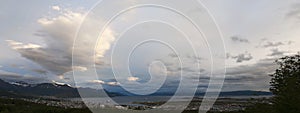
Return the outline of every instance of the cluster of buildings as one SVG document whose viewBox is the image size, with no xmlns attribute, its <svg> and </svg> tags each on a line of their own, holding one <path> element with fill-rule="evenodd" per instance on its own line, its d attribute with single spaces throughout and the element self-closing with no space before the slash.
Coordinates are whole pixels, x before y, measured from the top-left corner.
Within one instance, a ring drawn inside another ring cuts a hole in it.
<svg viewBox="0 0 300 113">
<path fill-rule="evenodd" d="M 57 99 L 46 99 L 42 98 L 44 99 L 25 99 L 23 100 L 28 101 L 40 104 L 44 104 L 50 106 L 57 106 L 67 108 L 86 108 L 86 106 L 88 106 L 94 108 L 116 109 L 123 110 L 146 110 L 159 108 L 165 110 L 173 110 L 177 108 L 193 111 L 198 110 L 200 105 L 201 105 L 201 100 L 195 100 L 191 102 L 187 108 L 185 108 L 185 106 L 180 105 L 180 102 L 174 105 L 162 106 L 160 106 L 160 102 L 149 102 L 147 105 L 147 102 L 138 103 L 132 104 L 116 105 L 112 105 L 100 103 L 84 103 L 81 101 L 76 101 Z M 219 99 L 213 106 L 210 110 L 210 111 L 215 112 L 223 112 L 240 111 L 245 110 L 250 104 L 248 103 L 259 101 L 256 99 L 252 100 L 246 99 Z M 266 103 L 268 99 L 264 99 Z M 263 100 L 258 100 L 261 101 Z"/>
</svg>

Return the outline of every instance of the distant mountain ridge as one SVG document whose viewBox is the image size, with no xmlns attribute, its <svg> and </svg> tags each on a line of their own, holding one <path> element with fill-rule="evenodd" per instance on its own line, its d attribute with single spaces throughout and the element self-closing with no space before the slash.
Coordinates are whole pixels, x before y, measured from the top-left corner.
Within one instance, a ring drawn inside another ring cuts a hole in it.
<svg viewBox="0 0 300 113">
<path fill-rule="evenodd" d="M 233 96 L 269 96 L 274 95 L 270 92 L 260 91 L 244 90 L 241 90 L 243 91 L 236 91 L 220 92 L 219 95 L 220 97 Z M 174 94 L 170 92 L 171 93 L 162 92 L 164 93 L 156 93 L 150 95 L 152 96 L 173 96 Z M 204 92 L 196 92 L 195 96 L 205 96 L 206 93 Z M 182 96 L 185 96 L 183 93 Z M 214 93 L 213 91 L 212 93 Z"/>
<path fill-rule="evenodd" d="M 138 95 L 133 95 L 127 92 L 121 91 L 111 91 L 103 90 L 105 91 L 88 88 L 74 88 L 66 84 L 45 83 L 37 84 L 29 84 L 25 82 L 19 82 L 9 83 L 4 81 L 0 79 L 0 96 L 16 97 L 25 96 L 38 97 L 42 96 L 47 97 L 68 98 L 80 98 L 81 96 L 86 97 L 100 97 L 104 96 L 105 93 L 111 97 L 118 96 L 136 96 Z M 257 91 L 246 90 L 244 91 L 236 91 L 224 92 L 220 92 L 219 96 L 269 96 L 273 94 L 271 92 Z M 148 95 L 151 96 L 171 96 L 175 95 L 171 92 L 157 92 L 153 94 Z M 198 92 L 194 95 L 197 96 L 204 96 L 206 92 Z M 78 89 L 81 93 L 79 95 Z"/>
<path fill-rule="evenodd" d="M 269 96 L 274 95 L 270 92 L 262 91 L 257 91 L 245 90 L 243 91 L 236 91 L 226 92 L 222 92 L 221 91 L 220 96 Z"/>
<path fill-rule="evenodd" d="M 74 88 L 66 84 L 45 83 L 37 84 L 29 84 L 25 82 L 19 82 L 9 83 L 0 79 L 0 96 L 17 97 L 27 97 L 25 96 L 35 97 L 44 96 L 62 98 L 78 98 L 83 95 L 85 96 L 83 97 L 95 97 L 104 96 L 104 93 L 106 92 L 101 92 L 101 90 L 99 90 L 88 88 Z M 111 92 L 106 91 L 107 94 L 112 97 L 115 96 L 124 96 L 123 94 Z M 81 96 L 78 91 L 79 89 L 81 92 Z"/>
</svg>

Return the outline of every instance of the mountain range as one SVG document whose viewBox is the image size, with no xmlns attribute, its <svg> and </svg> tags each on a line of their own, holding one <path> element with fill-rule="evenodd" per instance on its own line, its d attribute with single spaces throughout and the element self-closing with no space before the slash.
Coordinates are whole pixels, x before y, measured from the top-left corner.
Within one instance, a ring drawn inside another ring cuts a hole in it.
<svg viewBox="0 0 300 113">
<path fill-rule="evenodd" d="M 103 92 L 103 90 L 99 90 L 88 88 L 75 88 L 70 86 L 66 84 L 47 83 L 35 84 L 29 84 L 25 82 L 14 82 L 10 83 L 2 80 L 0 78 L 0 96 L 13 97 L 47 97 L 66 98 L 78 98 L 83 95 L 85 96 L 83 97 L 95 97 L 104 96 L 104 92 L 105 93 L 111 97 L 116 96 L 125 96 L 119 93 L 109 92 L 107 91 Z M 80 95 L 78 91 L 79 90 L 81 91 Z"/>
<path fill-rule="evenodd" d="M 114 92 L 106 90 L 98 90 L 90 88 L 75 88 L 65 84 L 49 83 L 33 84 L 29 84 L 25 82 L 14 82 L 10 83 L 2 80 L 0 78 L 0 96 L 9 97 L 46 97 L 67 98 L 80 98 L 81 96 L 86 97 L 99 97 L 104 96 L 105 92 L 108 96 L 112 97 L 117 96 L 137 96 L 135 95 L 129 95 L 128 92 L 121 91 L 116 91 Z M 270 92 L 256 91 L 247 90 L 245 91 L 240 91 L 222 92 L 221 91 L 220 96 L 263 96 L 272 95 L 272 93 Z M 167 92 L 158 92 L 156 93 L 148 95 L 150 96 L 173 96 L 173 93 Z M 198 92 L 197 91 L 196 96 L 203 96 L 206 94 L 203 92 Z M 78 89 L 81 93 L 79 95 Z"/>
</svg>

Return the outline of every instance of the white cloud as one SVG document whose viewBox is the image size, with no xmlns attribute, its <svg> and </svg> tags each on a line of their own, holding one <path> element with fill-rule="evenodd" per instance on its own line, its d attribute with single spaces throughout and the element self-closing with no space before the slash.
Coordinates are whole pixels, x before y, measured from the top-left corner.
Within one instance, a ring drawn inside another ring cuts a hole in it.
<svg viewBox="0 0 300 113">
<path fill-rule="evenodd" d="M 24 44 L 24 43 L 11 40 L 6 40 L 11 47 L 16 50 L 25 49 L 34 49 L 41 48 L 41 46 L 36 44 L 28 43 L 30 44 Z"/>
<path fill-rule="evenodd" d="M 113 31 L 111 29 L 107 29 L 103 34 L 102 38 L 101 36 L 100 38 L 97 45 L 96 50 L 96 56 L 101 58 L 102 56 L 103 58 L 107 50 L 109 50 L 111 47 L 111 43 L 115 41 L 115 37 Z"/>
<path fill-rule="evenodd" d="M 58 6 L 52 6 L 52 9 L 56 11 L 60 11 L 62 9 Z"/>
<path fill-rule="evenodd" d="M 72 86 L 70 84 L 66 84 L 66 83 L 59 82 L 52 80 L 52 83 L 59 85 L 63 85 Z"/>
<path fill-rule="evenodd" d="M 93 83 L 100 84 L 105 84 L 105 82 L 101 80 L 92 80 L 89 82 Z"/>
<path fill-rule="evenodd" d="M 58 78 L 60 80 L 61 80 L 65 79 L 63 75 L 59 75 Z"/>
<path fill-rule="evenodd" d="M 87 67 L 79 66 L 73 66 L 73 70 L 74 70 L 83 71 L 81 72 L 87 71 Z"/>
<path fill-rule="evenodd" d="M 11 40 L 6 40 L 9 44 L 15 46 L 22 45 L 23 43 Z"/>
<path fill-rule="evenodd" d="M 117 82 L 107 82 L 107 85 L 113 86 L 117 86 L 121 84 Z"/>
<path fill-rule="evenodd" d="M 127 80 L 132 82 L 135 81 L 139 80 L 139 78 L 137 77 L 128 77 Z"/>
</svg>

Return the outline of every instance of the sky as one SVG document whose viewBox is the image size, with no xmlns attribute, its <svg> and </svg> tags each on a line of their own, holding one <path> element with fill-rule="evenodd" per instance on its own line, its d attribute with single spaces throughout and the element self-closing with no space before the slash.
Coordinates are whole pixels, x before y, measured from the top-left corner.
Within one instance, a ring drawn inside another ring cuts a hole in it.
<svg viewBox="0 0 300 113">
<path fill-rule="evenodd" d="M 11 82 L 22 81 L 33 83 L 53 82 L 69 84 L 73 86 L 83 87 L 117 89 L 121 87 L 133 93 L 142 94 L 154 93 L 158 88 L 164 91 L 176 89 L 180 82 L 190 91 L 195 87 L 202 91 L 206 88 L 210 77 L 225 77 L 222 91 L 251 90 L 268 91 L 270 78 L 268 75 L 274 72 L 276 68 L 275 60 L 283 56 L 297 54 L 300 50 L 300 2 L 296 0 L 283 1 L 279 0 L 261 0 L 257 1 L 249 0 L 229 0 L 225 1 L 219 0 L 200 0 L 214 20 L 217 26 L 211 28 L 212 23 L 205 23 L 202 9 L 194 9 L 193 2 L 177 3 L 168 3 L 157 1 L 155 3 L 178 6 L 173 8 L 183 11 L 188 16 L 196 21 L 207 36 L 201 35 L 189 21 L 174 11 L 166 8 L 152 7 L 142 7 L 132 8 L 116 17 L 100 34 L 100 28 L 120 10 L 125 9 L 138 2 L 134 0 L 122 1 L 106 1 L 96 7 L 98 0 L 80 0 L 76 1 L 64 0 L 46 0 L 42 1 L 32 0 L 23 1 L 11 0 L 2 0 L 0 4 L 0 18 L 1 22 L 0 31 L 0 78 Z M 215 74 L 211 74 L 212 70 L 212 57 L 215 63 Z M 210 50 L 216 49 L 220 54 L 210 54 Z M 220 35 L 215 31 L 208 31 L 216 28 L 220 29 Z M 76 59 L 76 65 L 72 65 L 72 57 Z M 224 75 L 223 68 L 227 69 Z M 96 70 L 97 76 L 93 76 Z"/>
</svg>

